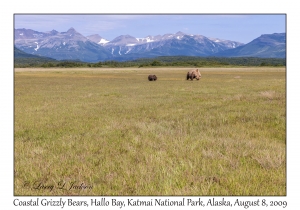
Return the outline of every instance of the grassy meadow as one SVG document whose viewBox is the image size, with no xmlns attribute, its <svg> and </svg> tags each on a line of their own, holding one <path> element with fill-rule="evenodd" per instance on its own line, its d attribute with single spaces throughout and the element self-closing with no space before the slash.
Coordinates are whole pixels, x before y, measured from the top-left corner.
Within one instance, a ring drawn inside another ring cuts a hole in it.
<svg viewBox="0 0 300 210">
<path fill-rule="evenodd" d="M 286 195 L 286 75 L 285 68 L 258 67 L 250 68 L 200 68 L 202 78 L 198 81 L 186 81 L 186 72 L 190 69 L 178 68 L 70 69 L 15 69 L 14 80 L 14 195 L 183 195 L 265 195 Z M 148 74 L 156 74 L 158 80 L 152 83 L 147 80 Z"/>
</svg>

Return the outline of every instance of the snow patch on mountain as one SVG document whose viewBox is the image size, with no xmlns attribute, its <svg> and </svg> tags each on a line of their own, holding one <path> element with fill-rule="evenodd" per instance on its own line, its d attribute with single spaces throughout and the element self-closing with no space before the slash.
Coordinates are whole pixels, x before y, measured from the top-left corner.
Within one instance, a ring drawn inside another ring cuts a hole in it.
<svg viewBox="0 0 300 210">
<path fill-rule="evenodd" d="M 127 54 L 132 50 L 132 49 L 131 48 L 124 53 Z"/>
<path fill-rule="evenodd" d="M 147 37 L 145 38 L 137 38 L 135 39 L 139 42 L 146 42 L 144 41 L 148 42 L 152 42 L 156 41 L 150 38 L 151 37 Z"/>
<path fill-rule="evenodd" d="M 108 40 L 101 38 L 101 40 L 97 43 L 100 44 L 105 44 L 109 42 Z"/>
<path fill-rule="evenodd" d="M 128 44 L 125 46 L 135 46 L 137 44 Z"/>
<path fill-rule="evenodd" d="M 36 51 L 40 48 L 38 44 L 38 42 L 35 42 L 37 46 L 37 47 L 33 49 Z"/>
</svg>

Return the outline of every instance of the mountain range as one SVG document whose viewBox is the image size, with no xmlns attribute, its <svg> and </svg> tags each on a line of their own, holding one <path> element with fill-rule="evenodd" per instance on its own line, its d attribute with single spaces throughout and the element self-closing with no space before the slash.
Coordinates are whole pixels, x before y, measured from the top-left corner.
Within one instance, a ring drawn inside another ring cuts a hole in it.
<svg viewBox="0 0 300 210">
<path fill-rule="evenodd" d="M 286 33 L 265 34 L 246 44 L 234 41 L 215 38 L 210 38 L 200 35 L 186 34 L 182 32 L 178 32 L 174 34 L 168 34 L 152 36 L 150 35 L 143 38 L 138 38 L 128 35 L 121 35 L 110 41 L 96 34 L 85 37 L 73 28 L 71 28 L 66 32 L 59 32 L 55 30 L 47 32 L 40 32 L 29 29 L 15 29 L 14 34 L 14 45 L 19 49 L 29 54 L 43 56 L 59 60 L 78 60 L 86 62 L 95 62 L 109 60 L 123 61 L 141 58 L 151 58 L 159 56 L 200 56 L 205 57 L 209 56 L 224 57 L 256 57 L 285 58 L 286 54 Z"/>
</svg>

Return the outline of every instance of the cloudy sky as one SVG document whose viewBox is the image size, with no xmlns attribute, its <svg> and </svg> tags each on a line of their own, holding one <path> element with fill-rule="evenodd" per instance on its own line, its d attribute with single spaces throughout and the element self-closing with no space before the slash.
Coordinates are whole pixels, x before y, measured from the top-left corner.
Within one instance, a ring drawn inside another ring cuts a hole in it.
<svg viewBox="0 0 300 210">
<path fill-rule="evenodd" d="M 110 41 L 120 35 L 130 35 L 139 38 L 145 37 L 149 35 L 163 35 L 167 33 L 175 33 L 179 31 L 190 34 L 199 34 L 208 37 L 224 39 L 245 43 L 249 42 L 263 34 L 281 33 L 286 31 L 286 14 L 254 14 L 240 15 L 234 14 L 230 15 L 212 14 L 207 15 L 201 14 L 162 14 L 158 15 L 140 14 L 125 15 L 117 14 L 112 15 L 86 14 L 63 15 L 49 14 L 34 15 L 20 14 L 14 14 L 14 28 L 21 28 L 32 29 L 41 32 L 50 31 L 54 29 L 60 32 L 64 32 L 72 27 L 81 34 L 85 36 L 97 34 Z"/>
</svg>

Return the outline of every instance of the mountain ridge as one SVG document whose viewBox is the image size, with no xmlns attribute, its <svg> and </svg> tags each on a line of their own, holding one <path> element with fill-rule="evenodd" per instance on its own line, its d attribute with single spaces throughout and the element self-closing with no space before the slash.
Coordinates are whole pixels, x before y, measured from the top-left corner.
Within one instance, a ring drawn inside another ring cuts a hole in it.
<svg viewBox="0 0 300 210">
<path fill-rule="evenodd" d="M 40 32 L 29 29 L 15 29 L 14 38 L 14 42 L 16 47 L 25 52 L 31 54 L 49 57 L 59 60 L 80 60 L 86 62 L 95 62 L 109 60 L 124 61 L 139 58 L 143 58 L 161 56 L 210 56 L 243 56 L 284 57 L 286 41 L 284 32 L 284 38 L 279 32 L 279 37 L 276 41 L 272 38 L 272 34 L 261 36 L 260 40 L 255 39 L 251 42 L 244 44 L 239 42 L 217 38 L 206 37 L 201 35 L 186 34 L 180 31 L 173 34 L 170 33 L 162 35 L 149 35 L 143 38 L 137 38 L 128 34 L 118 36 L 110 41 L 106 39 L 98 34 L 94 34 L 89 36 L 84 36 L 72 27 L 65 32 L 59 32 L 55 30 L 44 32 Z M 258 53 L 257 49 L 264 50 L 264 53 Z"/>
<path fill-rule="evenodd" d="M 226 51 L 226 54 L 223 52 L 215 54 L 215 56 L 234 57 L 243 57 L 246 55 L 249 57 L 278 57 L 285 58 L 286 56 L 286 33 L 275 33 L 271 34 L 263 34 L 259 37 L 244 45 L 236 48 L 235 49 L 231 49 Z"/>
</svg>

